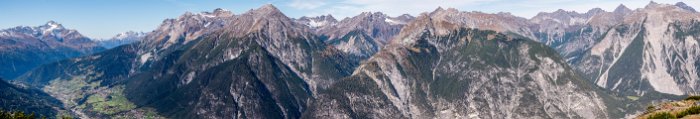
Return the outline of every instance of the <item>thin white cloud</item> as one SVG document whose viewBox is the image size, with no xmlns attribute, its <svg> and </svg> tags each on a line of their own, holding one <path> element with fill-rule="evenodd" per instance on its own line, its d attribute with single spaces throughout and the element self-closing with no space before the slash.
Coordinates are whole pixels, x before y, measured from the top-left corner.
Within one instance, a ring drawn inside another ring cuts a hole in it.
<svg viewBox="0 0 700 119">
<path fill-rule="evenodd" d="M 287 5 L 293 8 L 300 9 L 315 9 L 320 7 L 327 4 L 326 3 L 326 2 L 322 0 L 293 0 Z"/>
</svg>

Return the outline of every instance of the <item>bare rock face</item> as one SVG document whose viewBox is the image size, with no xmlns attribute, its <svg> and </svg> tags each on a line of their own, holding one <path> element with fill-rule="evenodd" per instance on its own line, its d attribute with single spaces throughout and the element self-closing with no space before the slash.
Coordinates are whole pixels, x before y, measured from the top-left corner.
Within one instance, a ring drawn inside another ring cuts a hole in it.
<svg viewBox="0 0 700 119">
<path fill-rule="evenodd" d="M 156 55 L 162 50 L 166 49 L 171 46 L 178 46 L 189 42 L 196 39 L 205 34 L 216 30 L 220 29 L 230 21 L 234 16 L 232 12 L 222 9 L 217 9 L 212 12 L 194 13 L 187 12 L 176 19 L 168 19 L 164 20 L 162 24 L 158 28 L 151 32 L 147 33 L 142 42 L 140 47 L 145 50 L 140 52 L 139 54 L 149 54 Z"/>
<path fill-rule="evenodd" d="M 623 5 L 619 5 L 613 12 L 607 12 L 598 8 L 592 9 L 585 13 L 578 13 L 561 10 L 551 13 L 541 13 L 529 20 L 534 24 L 531 27 L 535 35 L 539 41 L 548 45 L 554 48 L 562 54 L 566 58 L 567 62 L 573 62 L 581 59 L 580 54 L 586 50 L 591 48 L 600 39 L 606 35 L 607 31 L 613 27 L 623 22 L 625 16 L 629 14 L 632 11 Z"/>
<path fill-rule="evenodd" d="M 507 35 L 489 30 L 468 29 L 467 27 L 475 26 L 506 31 L 511 30 L 508 24 L 473 24 L 481 21 L 462 21 L 468 19 L 454 16 L 483 17 L 503 17 L 500 15 L 457 12 L 451 9 L 446 11 L 440 9 L 432 13 L 422 15 L 403 29 L 399 38 L 400 42 L 392 42 L 357 68 L 352 75 L 334 84 L 328 89 L 321 91 L 305 116 L 311 118 L 607 118 L 604 100 L 596 90 L 583 79 L 577 77 L 573 70 L 559 57 L 557 52 L 544 45 L 540 44 L 518 35 Z M 524 19 L 512 17 L 518 20 L 527 23 Z"/>
<path fill-rule="evenodd" d="M 651 3 L 644 8 L 632 11 L 629 15 L 625 16 L 623 21 L 607 30 L 605 35 L 599 38 L 591 48 L 580 54 L 582 59 L 576 61 L 572 61 L 573 66 L 583 73 L 585 77 L 596 83 L 599 86 L 614 91 L 637 96 L 652 95 L 658 93 L 681 95 L 693 92 L 700 87 L 697 83 L 698 75 L 697 71 L 698 61 L 696 61 L 698 54 L 695 54 L 698 35 L 698 20 L 700 20 L 699 14 L 674 5 Z"/>
<path fill-rule="evenodd" d="M 365 32 L 361 30 L 355 30 L 357 31 L 352 31 L 339 38 L 326 41 L 326 43 L 332 45 L 336 48 L 345 53 L 351 54 L 351 55 L 356 57 L 362 60 L 368 58 L 373 55 L 381 49 L 383 48 L 384 44 L 383 42 L 375 40 L 375 39 Z"/>
<path fill-rule="evenodd" d="M 104 50 L 103 48 L 89 38 L 85 37 L 75 30 L 65 28 L 60 24 L 53 21 L 49 21 L 44 25 L 32 27 L 26 26 L 20 26 L 12 28 L 0 30 L 0 77 L 8 79 L 13 79 L 39 65 L 64 59 L 76 57 Z"/>
<path fill-rule="evenodd" d="M 399 42 L 408 43 L 420 37 L 422 32 L 428 31 L 436 35 L 445 35 L 452 31 L 463 27 L 497 31 L 497 32 L 512 33 L 521 35 L 530 38 L 534 38 L 533 34 L 528 27 L 530 23 L 526 19 L 511 15 L 510 13 L 505 13 L 491 14 L 479 12 L 462 12 L 452 8 L 447 9 L 439 8 L 434 11 L 429 13 L 425 13 L 418 17 L 415 22 L 420 22 L 426 24 L 409 24 L 403 28 L 398 36 L 391 42 Z"/>
<path fill-rule="evenodd" d="M 343 36 L 348 33 L 358 30 L 365 32 L 373 38 L 381 42 L 385 43 L 392 39 L 394 35 L 398 33 L 405 24 L 409 22 L 413 19 L 410 15 L 404 15 L 401 17 L 390 17 L 383 13 L 379 12 L 364 12 L 359 15 L 349 18 L 344 19 L 340 21 L 335 25 L 331 25 L 317 29 L 317 34 L 322 35 L 328 36 L 328 39 L 336 39 Z"/>
<path fill-rule="evenodd" d="M 325 37 L 325 43 L 333 46 L 345 53 L 347 53 L 361 60 L 365 59 L 372 55 L 382 48 L 383 46 L 397 35 L 403 26 L 414 19 L 414 17 L 406 14 L 396 17 L 392 17 L 380 12 L 363 12 L 362 14 L 350 18 L 346 18 L 338 22 L 330 16 L 320 16 L 310 20 L 306 17 L 302 17 L 299 21 L 303 23 L 311 23 L 318 24 L 315 26 L 310 26 L 314 31 L 317 34 Z"/>
</svg>

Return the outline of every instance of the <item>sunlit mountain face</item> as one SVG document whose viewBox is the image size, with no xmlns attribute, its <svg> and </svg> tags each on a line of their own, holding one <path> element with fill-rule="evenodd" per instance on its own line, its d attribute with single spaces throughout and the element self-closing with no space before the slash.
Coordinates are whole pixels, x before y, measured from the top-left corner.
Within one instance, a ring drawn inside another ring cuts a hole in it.
<svg viewBox="0 0 700 119">
<path fill-rule="evenodd" d="M 564 10 L 542 11 L 530 18 L 526 18 L 503 12 L 489 13 L 437 7 L 433 10 L 414 15 L 406 14 L 393 16 L 380 11 L 358 13 L 354 16 L 340 18 L 332 15 L 291 17 L 271 3 L 237 13 L 219 8 L 204 12 L 187 12 L 177 17 L 163 20 L 158 26 L 148 32 L 128 31 L 106 38 L 90 38 L 53 21 L 37 26 L 21 26 L 0 30 L 0 110 L 4 113 L 31 113 L 51 118 L 312 118 L 575 118 L 613 118 L 696 117 L 700 103 L 694 103 L 697 97 L 674 102 L 664 102 L 696 95 L 700 85 L 700 15 L 691 5 L 681 2 L 673 4 L 650 2 L 645 6 L 633 9 L 621 4 L 611 11 L 595 8 L 582 12 Z"/>
</svg>

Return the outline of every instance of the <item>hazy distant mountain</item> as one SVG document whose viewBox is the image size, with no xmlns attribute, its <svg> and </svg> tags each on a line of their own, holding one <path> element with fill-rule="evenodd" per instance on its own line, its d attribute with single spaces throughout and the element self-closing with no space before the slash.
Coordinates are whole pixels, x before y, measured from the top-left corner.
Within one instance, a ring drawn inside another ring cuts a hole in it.
<svg viewBox="0 0 700 119">
<path fill-rule="evenodd" d="M 679 7 L 679 8 L 687 10 L 691 12 L 697 12 L 695 9 L 689 6 L 682 2 L 679 2 L 674 5 L 678 7 Z"/>
<path fill-rule="evenodd" d="M 146 33 L 141 32 L 127 31 L 129 32 L 120 33 L 117 35 L 109 39 L 101 40 L 96 41 L 103 47 L 109 49 L 122 45 L 127 44 L 133 43 L 141 40 L 145 37 Z"/>
<path fill-rule="evenodd" d="M 407 14 L 397 17 L 392 17 L 380 12 L 370 13 L 372 12 L 365 12 L 361 14 L 350 18 L 346 18 L 338 22 L 330 16 L 324 16 L 314 17 L 318 19 L 324 18 L 327 25 L 312 27 L 315 31 L 314 32 L 319 35 L 324 36 L 324 40 L 326 44 L 329 44 L 335 47 L 342 52 L 348 53 L 355 57 L 362 59 L 368 58 L 378 51 L 395 36 L 397 35 L 403 26 L 415 18 Z M 308 19 L 309 18 L 303 17 L 300 20 Z M 323 20 L 315 20 L 319 22 Z"/>
<path fill-rule="evenodd" d="M 8 79 L 12 79 L 42 64 L 93 53 L 104 49 L 90 39 L 82 35 L 75 30 L 65 28 L 60 24 L 53 21 L 49 21 L 44 25 L 31 27 L 27 26 L 20 26 L 12 28 L 0 30 L 0 77 Z"/>
<path fill-rule="evenodd" d="M 307 17 L 305 16 L 298 19 L 295 19 L 295 21 L 310 27 L 313 29 L 318 28 L 322 28 L 328 26 L 332 26 L 336 25 L 338 21 L 331 15 L 321 15 L 323 16 L 311 17 Z"/>
</svg>

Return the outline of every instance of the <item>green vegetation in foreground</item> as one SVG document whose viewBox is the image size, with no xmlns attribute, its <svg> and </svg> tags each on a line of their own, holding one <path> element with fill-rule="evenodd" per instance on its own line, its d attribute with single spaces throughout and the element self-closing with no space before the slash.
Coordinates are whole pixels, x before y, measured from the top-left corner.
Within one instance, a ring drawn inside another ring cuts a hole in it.
<svg viewBox="0 0 700 119">
<path fill-rule="evenodd" d="M 684 99 L 685 100 L 700 100 L 700 96 L 690 96 Z"/>
<path fill-rule="evenodd" d="M 688 108 L 676 114 L 676 117 L 680 117 L 678 118 L 684 117 L 688 115 L 700 114 L 700 106 L 695 106 Z"/>
<path fill-rule="evenodd" d="M 700 114 L 700 100 L 700 96 L 689 96 L 689 97 L 683 100 L 674 102 L 667 102 L 654 106 L 655 105 L 650 105 L 645 113 L 637 118 L 644 119 L 672 119 L 688 117 L 695 116 L 691 118 L 696 118 L 700 117 L 696 115 Z"/>
<path fill-rule="evenodd" d="M 674 115 L 669 113 L 670 112 L 658 112 L 660 113 L 655 113 L 649 116 L 647 119 L 674 119 L 677 117 L 675 116 Z"/>
<path fill-rule="evenodd" d="M 0 110 L 0 119 L 35 119 L 39 118 L 44 119 L 48 118 L 42 115 L 38 115 L 38 116 L 33 113 L 25 113 L 21 111 L 4 111 Z M 71 117 L 64 116 L 60 118 L 63 119 L 74 119 Z"/>
</svg>

